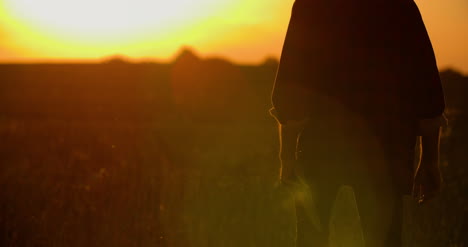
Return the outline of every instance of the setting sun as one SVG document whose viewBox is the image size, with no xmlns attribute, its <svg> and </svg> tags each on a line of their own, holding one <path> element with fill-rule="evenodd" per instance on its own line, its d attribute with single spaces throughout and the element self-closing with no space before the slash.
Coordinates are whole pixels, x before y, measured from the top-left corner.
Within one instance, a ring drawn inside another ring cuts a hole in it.
<svg viewBox="0 0 468 247">
<path fill-rule="evenodd" d="M 279 57 L 294 0 L 110 0 L 0 0 L 0 62 L 25 62 L 79 60 L 94 60 L 118 54 L 134 59 L 158 59 L 168 61 L 183 46 L 191 46 L 203 56 L 222 56 L 241 63 L 259 63 L 269 56 Z M 454 67 L 468 72 L 467 49 L 468 33 L 460 30 L 467 30 L 468 22 L 466 15 L 468 7 L 465 0 L 446 1 L 442 0 L 416 0 L 420 8 L 433 44 L 440 68 Z"/>
<path fill-rule="evenodd" d="M 230 5 L 230 0 L 221 1 L 211 0 L 201 0 L 197 1 L 187 0 L 156 1 L 142 0 L 103 0 L 99 1 L 91 0 L 71 1 L 49 0 L 38 1 L 32 0 L 6 0 L 5 7 L 10 19 L 25 28 L 34 29 L 63 40 L 104 43 L 114 42 L 118 43 L 127 42 L 131 39 L 147 37 L 148 32 L 162 34 L 175 31 L 184 26 L 196 24 L 216 12 L 222 11 Z"/>
<path fill-rule="evenodd" d="M 223 0 L 172 0 L 168 1 L 134 0 L 93 0 L 71 1 L 47 0 L 42 1 L 28 0 L 0 0 L 0 19 L 4 20 L 7 38 L 3 45 L 16 52 L 17 56 L 30 57 L 46 57 L 54 59 L 73 58 L 97 58 L 117 53 L 135 57 L 157 56 L 161 58 L 167 58 L 183 45 L 196 45 L 201 52 L 218 51 L 226 48 L 242 54 L 238 49 L 239 45 L 249 40 L 253 46 L 261 46 L 258 37 L 270 36 L 277 27 L 273 26 L 268 32 L 257 26 L 277 18 L 279 0 L 269 3 L 277 13 L 271 12 L 262 16 L 255 13 L 260 5 L 248 6 L 246 1 Z M 275 34 L 277 46 L 281 43 L 281 34 Z M 288 20 L 283 20 L 283 30 L 286 26 Z"/>
</svg>

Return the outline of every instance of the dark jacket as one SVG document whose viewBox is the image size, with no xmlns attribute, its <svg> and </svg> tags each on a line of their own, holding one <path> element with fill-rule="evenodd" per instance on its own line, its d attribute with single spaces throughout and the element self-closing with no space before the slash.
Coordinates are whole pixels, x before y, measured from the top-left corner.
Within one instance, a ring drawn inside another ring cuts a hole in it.
<svg viewBox="0 0 468 247">
<path fill-rule="evenodd" d="M 412 0 L 362 0 L 358 1 L 328 0 L 295 0 L 290 21 L 283 48 L 272 96 L 272 102 L 279 121 L 284 123 L 288 120 L 299 120 L 307 116 L 321 114 L 325 106 L 316 98 L 325 97 L 345 107 L 349 112 L 366 115 L 382 114 L 400 119 L 411 119 L 430 118 L 442 114 L 445 106 L 442 88 L 432 46 L 417 6 Z"/>
</svg>

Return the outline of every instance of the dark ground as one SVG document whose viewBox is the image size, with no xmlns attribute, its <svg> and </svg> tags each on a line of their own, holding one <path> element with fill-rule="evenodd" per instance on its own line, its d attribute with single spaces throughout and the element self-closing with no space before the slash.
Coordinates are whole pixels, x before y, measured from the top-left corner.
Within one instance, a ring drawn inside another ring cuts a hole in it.
<svg viewBox="0 0 468 247">
<path fill-rule="evenodd" d="M 291 246 L 293 234 L 291 203 L 283 193 L 274 189 L 278 169 L 276 129 L 274 120 L 268 116 L 269 96 L 276 70 L 274 60 L 258 66 L 240 66 L 218 59 L 201 60 L 187 51 L 172 64 L 128 64 L 120 61 L 98 64 L 0 65 L 0 246 L 223 246 Z M 468 92 L 468 78 L 449 70 L 441 72 L 448 102 L 447 115 L 450 121 L 442 140 L 442 164 L 445 186 L 440 196 L 426 205 L 408 211 L 405 240 L 408 246 L 443 247 L 467 246 L 467 159 L 468 106 L 465 99 Z"/>
</svg>

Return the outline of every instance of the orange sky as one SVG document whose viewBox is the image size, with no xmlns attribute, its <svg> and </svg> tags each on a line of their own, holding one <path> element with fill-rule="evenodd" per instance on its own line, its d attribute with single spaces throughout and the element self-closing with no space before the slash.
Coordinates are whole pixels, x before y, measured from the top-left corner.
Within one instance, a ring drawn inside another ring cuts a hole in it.
<svg viewBox="0 0 468 247">
<path fill-rule="evenodd" d="M 119 54 L 136 59 L 150 59 L 169 60 L 183 46 L 192 46 L 201 54 L 223 56 L 240 63 L 259 63 L 267 56 L 279 56 L 287 25 L 293 0 L 100 0 L 86 0 L 74 1 L 52 0 L 0 0 L 0 62 L 23 62 L 71 59 L 101 59 L 115 54 Z M 453 67 L 468 74 L 468 0 L 417 0 L 433 43 L 440 68 Z"/>
</svg>

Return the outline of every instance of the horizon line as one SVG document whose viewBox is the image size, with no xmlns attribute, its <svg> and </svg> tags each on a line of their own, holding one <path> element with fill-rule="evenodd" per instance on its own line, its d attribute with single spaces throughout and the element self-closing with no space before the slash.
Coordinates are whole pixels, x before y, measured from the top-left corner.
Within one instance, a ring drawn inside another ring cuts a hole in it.
<svg viewBox="0 0 468 247">
<path fill-rule="evenodd" d="M 113 61 L 118 62 L 118 61 L 131 64 L 147 63 L 170 64 L 177 60 L 177 58 L 185 53 L 189 53 L 194 55 L 202 60 L 220 59 L 238 65 L 260 65 L 272 60 L 279 62 L 280 57 L 272 54 L 266 54 L 262 59 L 258 59 L 254 61 L 250 61 L 238 59 L 235 59 L 231 57 L 214 53 L 202 54 L 192 47 L 188 46 L 183 46 L 171 56 L 164 58 L 154 56 L 140 57 L 134 57 L 119 53 L 116 53 L 100 57 L 88 58 L 75 58 L 71 57 L 65 58 L 27 58 L 5 59 L 0 58 L 0 64 L 74 64 L 78 63 L 91 64 L 95 64 L 108 63 Z"/>
<path fill-rule="evenodd" d="M 53 65 L 58 64 L 105 64 L 114 63 L 137 64 L 171 64 L 175 62 L 179 56 L 188 51 L 193 54 L 201 60 L 221 59 L 234 65 L 245 66 L 259 66 L 272 61 L 279 64 L 280 57 L 273 55 L 265 55 L 262 59 L 255 61 L 240 61 L 227 56 L 223 56 L 218 54 L 209 54 L 201 55 L 194 49 L 185 47 L 181 49 L 168 58 L 148 57 L 133 57 L 118 53 L 98 58 L 49 58 L 27 59 L 6 59 L 4 60 L 0 58 L 0 65 L 34 65 L 49 64 Z M 451 65 L 446 65 L 438 68 L 439 72 L 447 71 L 450 70 L 455 71 L 465 76 L 468 76 L 468 69 L 466 72 L 461 68 Z"/>
</svg>

